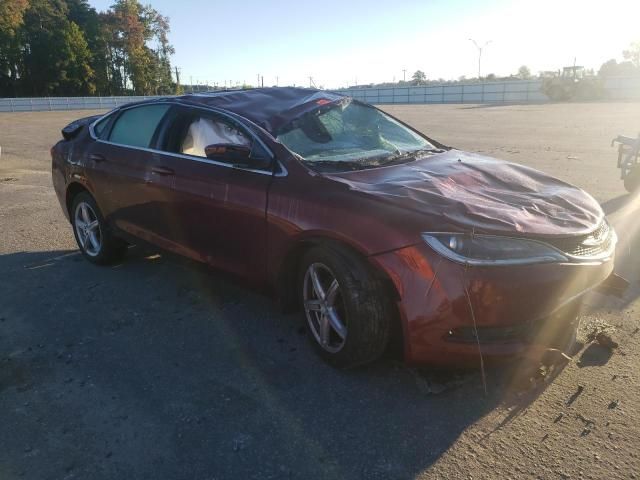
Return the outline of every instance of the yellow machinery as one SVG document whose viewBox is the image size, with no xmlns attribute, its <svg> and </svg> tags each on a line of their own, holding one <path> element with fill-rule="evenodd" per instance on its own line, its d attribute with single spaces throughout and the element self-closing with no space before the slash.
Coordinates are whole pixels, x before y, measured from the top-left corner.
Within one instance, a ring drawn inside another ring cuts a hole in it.
<svg viewBox="0 0 640 480">
<path fill-rule="evenodd" d="M 542 77 L 543 81 L 542 92 L 547 95 L 550 99 L 555 101 L 588 100 L 596 100 L 602 98 L 603 94 L 603 88 L 601 80 L 596 76 L 587 72 L 583 66 L 571 66 L 563 68 L 562 72 L 546 72 Z"/>
</svg>

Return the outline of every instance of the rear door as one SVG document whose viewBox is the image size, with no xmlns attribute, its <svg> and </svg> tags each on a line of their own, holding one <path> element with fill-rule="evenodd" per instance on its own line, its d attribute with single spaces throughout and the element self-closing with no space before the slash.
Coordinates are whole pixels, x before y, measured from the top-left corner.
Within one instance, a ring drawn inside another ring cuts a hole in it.
<svg viewBox="0 0 640 480">
<path fill-rule="evenodd" d="M 266 218 L 267 192 L 273 176 L 273 155 L 250 129 L 228 115 L 194 107 L 176 107 L 161 130 L 158 147 L 165 152 L 155 157 L 155 168 L 165 169 L 173 174 L 171 201 L 165 203 L 165 216 L 170 219 L 170 239 L 182 253 L 235 274 L 251 282 L 262 283 L 266 272 Z M 247 165 L 237 166 L 223 156 L 212 160 L 204 155 L 204 146 L 215 143 L 240 144 L 251 146 L 252 158 Z"/>
<path fill-rule="evenodd" d="M 97 124 L 94 130 L 97 140 L 88 150 L 85 162 L 87 178 L 92 185 L 99 204 L 105 214 L 116 227 L 150 242 L 158 244 L 166 234 L 165 220 L 161 214 L 162 210 L 159 205 L 167 199 L 167 192 L 171 189 L 173 178 L 165 172 L 154 169 L 154 152 L 150 147 L 155 138 L 156 131 L 163 118 L 170 112 L 171 104 L 146 104 L 123 109 L 102 124 Z"/>
</svg>

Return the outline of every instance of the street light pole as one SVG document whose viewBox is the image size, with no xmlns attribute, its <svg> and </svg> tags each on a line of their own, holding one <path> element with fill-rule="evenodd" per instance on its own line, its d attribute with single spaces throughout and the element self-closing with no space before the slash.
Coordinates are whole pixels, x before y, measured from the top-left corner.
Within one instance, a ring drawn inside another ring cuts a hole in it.
<svg viewBox="0 0 640 480">
<path fill-rule="evenodd" d="M 470 41 L 474 44 L 478 51 L 478 80 L 482 79 L 481 78 L 481 62 L 483 49 L 485 49 L 486 48 L 488 44 L 492 42 L 491 40 L 486 41 L 482 46 L 482 47 L 473 39 L 469 38 Z"/>
</svg>

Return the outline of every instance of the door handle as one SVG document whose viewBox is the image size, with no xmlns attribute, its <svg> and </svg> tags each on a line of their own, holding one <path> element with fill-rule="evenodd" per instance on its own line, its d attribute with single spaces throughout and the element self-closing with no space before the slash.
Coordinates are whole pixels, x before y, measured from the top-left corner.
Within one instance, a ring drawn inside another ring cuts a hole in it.
<svg viewBox="0 0 640 480">
<path fill-rule="evenodd" d="M 103 155 L 94 153 L 89 155 L 89 159 L 97 163 L 99 163 L 105 161 L 106 159 Z"/>
<path fill-rule="evenodd" d="M 174 175 L 175 174 L 174 170 L 167 167 L 157 166 L 159 167 L 152 167 L 151 171 L 156 174 L 166 176 Z"/>
</svg>

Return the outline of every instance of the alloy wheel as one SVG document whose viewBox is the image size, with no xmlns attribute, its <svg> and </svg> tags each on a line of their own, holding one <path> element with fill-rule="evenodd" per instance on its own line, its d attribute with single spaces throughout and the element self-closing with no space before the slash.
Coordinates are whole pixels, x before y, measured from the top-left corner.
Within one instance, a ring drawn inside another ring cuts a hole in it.
<svg viewBox="0 0 640 480">
<path fill-rule="evenodd" d="M 318 344 L 325 350 L 331 353 L 338 353 L 343 347 L 347 337 L 346 313 L 339 283 L 332 271 L 325 265 L 321 263 L 311 263 L 305 273 L 303 287 L 303 300 L 306 317 L 311 331 Z"/>
<path fill-rule="evenodd" d="M 80 202 L 76 207 L 74 217 L 74 226 L 78 240 L 83 251 L 88 255 L 92 257 L 99 255 L 102 247 L 102 234 L 99 220 L 96 213 L 90 204 L 86 202 Z"/>
</svg>

